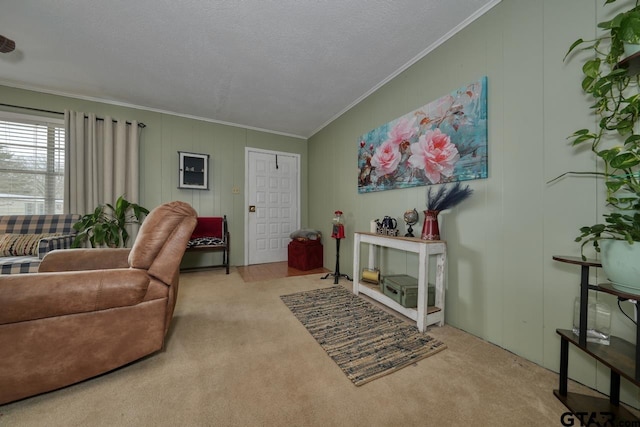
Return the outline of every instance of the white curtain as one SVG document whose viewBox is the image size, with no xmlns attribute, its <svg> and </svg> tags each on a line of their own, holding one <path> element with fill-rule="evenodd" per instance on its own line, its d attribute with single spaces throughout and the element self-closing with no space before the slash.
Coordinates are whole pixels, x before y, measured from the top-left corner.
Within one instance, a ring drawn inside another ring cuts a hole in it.
<svg viewBox="0 0 640 427">
<path fill-rule="evenodd" d="M 97 119 L 95 114 L 65 110 L 65 120 L 66 142 L 65 147 L 64 212 L 84 214 L 92 212 L 98 205 L 106 203 L 114 204 L 120 195 L 132 203 L 139 203 L 139 144 L 140 130 L 137 121 L 132 121 L 128 124 L 122 120 L 115 120 L 110 116 L 106 116 L 102 119 Z"/>
</svg>

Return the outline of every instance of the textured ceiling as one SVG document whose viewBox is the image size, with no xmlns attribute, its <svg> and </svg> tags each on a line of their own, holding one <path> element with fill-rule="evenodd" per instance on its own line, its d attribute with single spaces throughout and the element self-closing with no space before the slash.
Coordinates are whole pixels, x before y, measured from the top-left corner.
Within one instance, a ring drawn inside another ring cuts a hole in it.
<svg viewBox="0 0 640 427">
<path fill-rule="evenodd" d="M 307 138 L 501 0 L 210 0 L 117 0 L 97 2 L 82 0 L 21 0 L 3 2 L 0 17 L 0 34 L 16 41 L 16 51 L 0 55 L 0 84 L 164 112 Z"/>
</svg>

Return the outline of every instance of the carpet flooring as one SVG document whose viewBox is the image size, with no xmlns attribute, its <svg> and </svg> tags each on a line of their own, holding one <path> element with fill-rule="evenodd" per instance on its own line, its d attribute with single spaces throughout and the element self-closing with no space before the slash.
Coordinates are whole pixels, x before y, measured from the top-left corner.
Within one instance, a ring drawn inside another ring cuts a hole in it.
<svg viewBox="0 0 640 427">
<path fill-rule="evenodd" d="M 320 345 L 354 384 L 359 386 L 408 366 L 445 349 L 447 345 L 425 333 L 420 333 L 416 327 L 408 324 L 359 297 L 341 286 L 290 294 L 281 297 L 282 300 Z"/>
<path fill-rule="evenodd" d="M 560 426 L 562 420 L 579 425 L 578 419 L 566 419 L 566 408 L 552 393 L 558 386 L 558 374 L 448 324 L 441 327 L 429 327 L 428 334 L 447 344 L 446 350 L 360 387 L 349 381 L 279 298 L 284 295 L 332 286 L 321 273 L 246 283 L 234 267 L 228 276 L 223 269 L 197 271 L 181 274 L 177 305 L 163 350 L 112 372 L 59 390 L 0 406 L 0 427 L 173 427 L 180 426 L 209 427 L 315 427 L 340 426 L 357 427 Z M 599 395 L 595 391 L 571 381 L 569 391 Z M 351 291 L 351 282 L 341 280 L 340 285 Z M 553 356 L 559 354 L 559 338 Z"/>
</svg>

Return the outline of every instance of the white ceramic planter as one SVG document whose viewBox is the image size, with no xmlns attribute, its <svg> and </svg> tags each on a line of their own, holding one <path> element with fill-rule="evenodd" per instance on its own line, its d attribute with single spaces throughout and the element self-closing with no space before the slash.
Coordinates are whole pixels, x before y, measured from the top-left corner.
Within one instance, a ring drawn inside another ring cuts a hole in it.
<svg viewBox="0 0 640 427">
<path fill-rule="evenodd" d="M 623 45 L 625 57 L 626 58 L 636 53 L 640 52 L 640 44 L 634 44 L 624 43 Z"/>
<path fill-rule="evenodd" d="M 612 283 L 613 287 L 621 291 L 628 292 L 634 294 L 640 295 L 640 242 L 636 242 L 630 246 L 626 241 L 605 239 L 600 241 L 602 269 L 608 280 Z"/>
</svg>

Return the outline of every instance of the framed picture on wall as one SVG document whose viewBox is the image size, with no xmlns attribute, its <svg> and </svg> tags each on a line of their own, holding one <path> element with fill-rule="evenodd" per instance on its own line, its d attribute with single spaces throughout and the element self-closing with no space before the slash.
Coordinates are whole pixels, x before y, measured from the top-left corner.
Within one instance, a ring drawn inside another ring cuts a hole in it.
<svg viewBox="0 0 640 427">
<path fill-rule="evenodd" d="M 179 157 L 179 183 L 178 188 L 185 189 L 191 189 L 208 190 L 208 177 L 209 155 L 178 151 Z"/>
<path fill-rule="evenodd" d="M 487 75 L 459 88 L 419 108 L 362 135 L 358 140 L 358 193 L 365 193 L 488 178 L 488 168 Z"/>
</svg>

